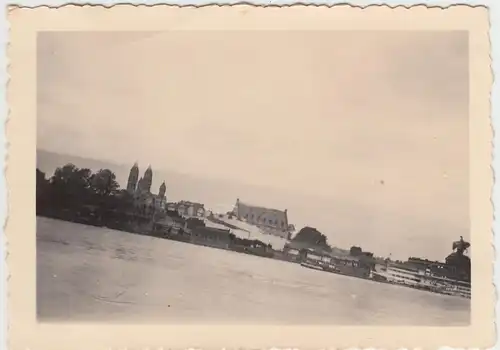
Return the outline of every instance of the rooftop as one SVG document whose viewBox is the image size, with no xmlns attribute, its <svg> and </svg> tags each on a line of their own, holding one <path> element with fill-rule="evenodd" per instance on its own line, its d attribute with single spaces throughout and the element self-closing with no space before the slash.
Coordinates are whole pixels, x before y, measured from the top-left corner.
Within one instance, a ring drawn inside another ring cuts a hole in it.
<svg viewBox="0 0 500 350">
<path fill-rule="evenodd" d="M 196 202 L 189 201 L 183 200 L 180 201 L 176 203 L 172 203 L 172 204 L 181 205 L 195 205 L 199 206 L 204 207 L 204 204 Z"/>
<path fill-rule="evenodd" d="M 285 210 L 280 210 L 266 207 L 254 205 L 238 200 L 237 203 L 237 205 L 241 205 L 254 208 L 259 210 L 263 210 L 276 213 L 283 214 L 287 211 Z"/>
</svg>

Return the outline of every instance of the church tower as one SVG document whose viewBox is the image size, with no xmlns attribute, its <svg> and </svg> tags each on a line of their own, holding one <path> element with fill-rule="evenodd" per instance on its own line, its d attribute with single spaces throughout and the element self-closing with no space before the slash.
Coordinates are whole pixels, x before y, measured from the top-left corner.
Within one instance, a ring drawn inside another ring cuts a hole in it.
<svg viewBox="0 0 500 350">
<path fill-rule="evenodd" d="M 142 190 L 147 193 L 150 193 L 152 184 L 152 178 L 153 176 L 151 166 L 148 166 L 147 170 L 145 172 L 142 183 Z"/>
<path fill-rule="evenodd" d="M 159 191 L 159 195 L 158 196 L 163 200 L 165 198 L 166 188 L 165 182 L 163 182 L 160 187 Z"/>
<path fill-rule="evenodd" d="M 136 193 L 141 193 L 143 192 L 144 182 L 142 176 L 138 181 Z"/>
<path fill-rule="evenodd" d="M 136 190 L 139 174 L 139 170 L 137 162 L 136 162 L 130 171 L 127 184 L 127 191 L 130 193 L 134 193 Z"/>
</svg>

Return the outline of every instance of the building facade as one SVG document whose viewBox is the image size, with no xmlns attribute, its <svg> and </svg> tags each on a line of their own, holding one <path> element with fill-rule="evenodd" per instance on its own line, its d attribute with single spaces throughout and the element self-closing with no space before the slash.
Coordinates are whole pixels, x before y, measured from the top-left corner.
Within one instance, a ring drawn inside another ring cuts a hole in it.
<svg viewBox="0 0 500 350">
<path fill-rule="evenodd" d="M 186 201 L 180 201 L 178 202 L 172 202 L 167 204 L 167 209 L 171 211 L 176 211 L 180 215 L 184 217 L 206 217 L 206 210 L 203 204 L 194 202 Z"/>
<path fill-rule="evenodd" d="M 240 220 L 244 220 L 248 223 L 257 226 L 266 233 L 269 234 L 287 239 L 290 237 L 290 231 L 293 226 L 289 224 L 288 219 L 287 209 L 283 210 L 272 209 L 248 204 L 244 203 L 237 199 L 233 214 Z"/>
<path fill-rule="evenodd" d="M 151 166 L 148 166 L 143 177 L 139 178 L 139 167 L 137 163 L 135 163 L 130 171 L 127 184 L 127 190 L 134 198 L 134 208 L 141 213 L 147 215 L 152 215 L 160 211 L 165 211 L 167 199 L 166 194 L 166 186 L 165 182 L 162 183 L 157 194 L 151 193 L 153 174 Z"/>
<path fill-rule="evenodd" d="M 127 185 L 127 191 L 132 194 L 134 194 L 135 193 L 139 177 L 139 170 L 137 162 L 136 162 L 131 169 L 129 175 Z"/>
</svg>

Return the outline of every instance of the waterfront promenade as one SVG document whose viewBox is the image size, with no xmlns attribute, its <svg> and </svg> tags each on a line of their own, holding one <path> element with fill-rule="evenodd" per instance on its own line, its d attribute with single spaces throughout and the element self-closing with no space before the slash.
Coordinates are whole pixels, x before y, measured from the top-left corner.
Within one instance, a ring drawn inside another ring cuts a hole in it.
<svg viewBox="0 0 500 350">
<path fill-rule="evenodd" d="M 39 319 L 44 321 L 153 322 L 190 323 L 238 323 L 384 325 L 468 325 L 470 314 L 470 300 L 457 298 L 306 269 L 299 265 L 237 253 L 84 225 L 37 217 L 37 310 Z"/>
</svg>

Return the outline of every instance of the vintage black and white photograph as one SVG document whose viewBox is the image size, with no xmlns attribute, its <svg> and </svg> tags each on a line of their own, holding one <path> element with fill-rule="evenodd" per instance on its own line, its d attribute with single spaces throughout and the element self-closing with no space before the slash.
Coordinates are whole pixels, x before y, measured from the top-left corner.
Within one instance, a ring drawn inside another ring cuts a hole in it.
<svg viewBox="0 0 500 350">
<path fill-rule="evenodd" d="M 491 167 L 491 137 L 488 116 L 490 77 L 487 11 L 465 7 L 444 10 L 372 8 L 367 9 L 299 7 L 208 6 L 203 8 L 124 6 L 109 8 L 88 6 L 21 10 L 11 15 L 12 26 L 8 180 L 9 188 L 8 251 L 11 338 L 17 347 L 78 348 L 268 348 L 389 348 L 486 347 L 493 338 Z"/>
<path fill-rule="evenodd" d="M 137 320 L 185 323 L 204 321 L 238 323 L 382 325 L 467 325 L 470 321 L 471 278 L 468 169 L 468 36 L 466 31 L 222 32 L 134 32 L 38 33 L 37 52 L 37 317 L 49 321 L 124 321 Z"/>
</svg>

